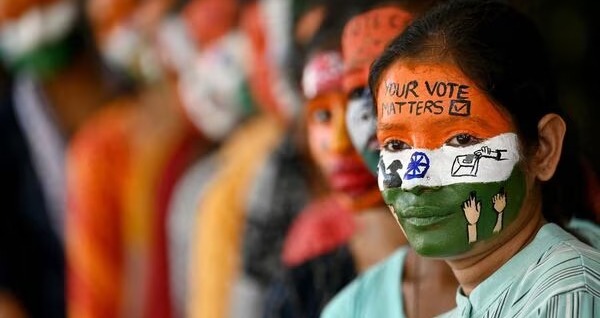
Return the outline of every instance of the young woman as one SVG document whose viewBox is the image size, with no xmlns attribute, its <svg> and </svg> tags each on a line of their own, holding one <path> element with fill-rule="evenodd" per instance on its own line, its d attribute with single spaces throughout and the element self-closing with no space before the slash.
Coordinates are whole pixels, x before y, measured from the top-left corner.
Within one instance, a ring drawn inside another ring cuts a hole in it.
<svg viewBox="0 0 600 318">
<path fill-rule="evenodd" d="M 507 5 L 493 1 L 457 1 L 438 7 L 418 20 L 390 45 L 371 68 L 370 85 L 377 111 L 377 136 L 382 148 L 379 181 L 383 196 L 413 248 L 424 256 L 444 259 L 452 269 L 460 285 L 456 298 L 458 307 L 447 316 L 481 317 L 491 315 L 498 317 L 533 316 L 587 316 L 598 310 L 600 254 L 551 222 L 563 223 L 577 209 L 584 209 L 584 199 L 571 191 L 575 187 L 566 179 L 550 181 L 554 174 L 563 177 L 561 170 L 571 166 L 563 153 L 566 125 L 559 112 L 540 35 L 530 21 Z M 363 288 L 378 288 L 399 282 L 379 281 L 375 279 Z M 342 295 L 340 303 L 355 296 L 350 292 Z"/>
</svg>

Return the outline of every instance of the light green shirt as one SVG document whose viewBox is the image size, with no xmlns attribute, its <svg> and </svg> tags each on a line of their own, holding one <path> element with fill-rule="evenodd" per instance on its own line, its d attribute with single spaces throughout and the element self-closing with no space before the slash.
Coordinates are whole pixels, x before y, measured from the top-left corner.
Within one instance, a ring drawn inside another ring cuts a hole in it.
<svg viewBox="0 0 600 318">
<path fill-rule="evenodd" d="M 554 224 L 550 223 L 543 226 L 537 234 L 534 240 L 499 269 L 474 289 L 468 298 L 459 291 L 456 296 L 457 307 L 442 317 L 600 317 L 600 252 L 584 244 Z"/>
<path fill-rule="evenodd" d="M 554 224 L 547 224 L 541 228 L 532 242 L 474 290 L 468 299 L 459 292 L 457 296 L 458 307 L 442 317 L 561 317 L 583 317 L 600 317 L 600 256 L 599 252 L 584 244 Z M 403 299 L 401 292 L 401 281 L 404 263 L 408 249 L 404 246 L 387 259 L 361 275 L 337 295 L 327 306 L 322 313 L 321 318 L 382 317 L 405 317 Z M 592 223 L 582 228 L 580 225 L 569 224 L 577 232 L 587 232 L 585 237 L 596 243 L 598 227 Z"/>
<path fill-rule="evenodd" d="M 402 247 L 384 261 L 376 265 L 357 278 L 350 284 L 343 289 L 326 307 L 321 314 L 321 318 L 337 318 L 368 317 L 383 318 L 388 317 L 401 318 L 405 317 L 401 292 L 401 281 L 404 261 L 409 247 Z"/>
<path fill-rule="evenodd" d="M 590 221 L 581 219 L 573 218 L 567 226 L 568 230 L 577 235 L 582 239 L 587 241 L 593 248 L 600 249 L 600 227 L 596 224 Z"/>
</svg>

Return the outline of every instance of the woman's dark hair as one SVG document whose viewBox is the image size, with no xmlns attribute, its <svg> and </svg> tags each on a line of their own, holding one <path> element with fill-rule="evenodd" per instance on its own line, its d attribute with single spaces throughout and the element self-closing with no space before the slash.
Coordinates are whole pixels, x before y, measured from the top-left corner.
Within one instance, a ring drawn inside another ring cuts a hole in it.
<svg viewBox="0 0 600 318">
<path fill-rule="evenodd" d="M 511 114 L 527 151 L 535 151 L 538 139 L 537 126 L 540 119 L 548 113 L 560 114 L 570 126 L 569 120 L 559 107 L 549 60 L 541 34 L 532 21 L 506 3 L 492 0 L 457 0 L 439 5 L 418 19 L 388 46 L 382 55 L 373 63 L 369 78 L 369 84 L 376 100 L 377 87 L 383 73 L 398 60 L 407 60 L 449 62 L 456 66 L 488 96 Z M 569 129 L 565 137 L 560 163 L 553 178 L 543 184 L 543 212 L 546 220 L 563 225 L 570 220 L 574 212 L 584 218 L 593 219 L 586 195 L 583 173 L 574 129 Z"/>
</svg>

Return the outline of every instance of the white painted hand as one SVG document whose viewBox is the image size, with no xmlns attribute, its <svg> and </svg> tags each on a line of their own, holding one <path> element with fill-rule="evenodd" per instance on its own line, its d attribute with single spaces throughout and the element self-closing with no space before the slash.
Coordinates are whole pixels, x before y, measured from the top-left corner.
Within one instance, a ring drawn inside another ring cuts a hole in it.
<svg viewBox="0 0 600 318">
<path fill-rule="evenodd" d="M 498 213 L 503 213 L 506 207 L 506 194 L 501 189 L 501 192 L 497 194 L 492 197 L 492 201 L 494 210 Z"/>
<path fill-rule="evenodd" d="M 480 217 L 481 205 L 481 201 L 477 201 L 475 192 L 471 192 L 468 200 L 464 201 L 462 207 L 469 225 L 475 225 Z"/>
</svg>

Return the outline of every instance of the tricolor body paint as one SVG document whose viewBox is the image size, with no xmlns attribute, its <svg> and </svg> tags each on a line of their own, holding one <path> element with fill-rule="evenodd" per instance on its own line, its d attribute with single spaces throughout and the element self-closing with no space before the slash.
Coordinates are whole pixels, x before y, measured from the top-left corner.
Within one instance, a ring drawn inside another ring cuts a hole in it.
<svg viewBox="0 0 600 318">
<path fill-rule="evenodd" d="M 441 257 L 454 257 L 466 253 L 480 242 L 488 240 L 506 228 L 518 215 L 525 193 L 524 175 L 521 169 L 519 141 L 510 118 L 455 67 L 447 64 L 413 65 L 406 63 L 395 63 L 383 74 L 377 89 L 378 138 L 382 148 L 379 164 L 379 186 L 385 201 L 397 218 L 409 241 L 416 251 L 426 256 Z"/>
</svg>

